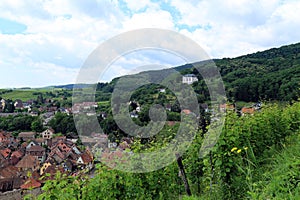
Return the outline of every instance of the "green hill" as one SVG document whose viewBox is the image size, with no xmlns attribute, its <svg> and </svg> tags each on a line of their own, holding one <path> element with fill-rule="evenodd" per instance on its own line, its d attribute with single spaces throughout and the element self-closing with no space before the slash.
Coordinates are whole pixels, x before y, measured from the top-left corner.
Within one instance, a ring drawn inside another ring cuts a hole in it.
<svg viewBox="0 0 300 200">
<path fill-rule="evenodd" d="M 288 101 L 297 100 L 300 96 L 300 43 L 298 43 L 255 53 L 233 58 L 214 59 L 214 61 L 219 70 L 224 82 L 228 99 L 234 101 L 255 102 L 265 100 L 270 101 L 268 100 Z M 202 102 L 210 100 L 209 95 L 201 76 L 194 66 L 199 67 L 206 67 L 211 62 L 204 61 L 175 67 L 174 69 L 182 74 L 195 74 L 200 81 L 193 84 L 195 90 L 200 96 L 197 98 Z M 112 89 L 121 77 L 114 79 L 112 82 L 107 84 L 99 83 L 97 89 L 100 93 L 98 94 L 109 94 L 114 89 Z M 173 69 L 166 69 L 162 70 L 141 72 L 140 75 L 147 75 L 153 77 L 160 77 L 169 73 Z"/>
</svg>

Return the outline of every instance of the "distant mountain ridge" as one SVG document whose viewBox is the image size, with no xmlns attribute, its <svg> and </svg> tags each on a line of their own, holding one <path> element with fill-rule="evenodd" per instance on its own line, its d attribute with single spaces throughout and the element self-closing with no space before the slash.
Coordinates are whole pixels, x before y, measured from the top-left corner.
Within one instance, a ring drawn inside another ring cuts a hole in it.
<svg viewBox="0 0 300 200">
<path fill-rule="evenodd" d="M 249 101 L 272 100 L 279 100 L 286 101 L 297 100 L 300 96 L 300 43 L 287 45 L 277 48 L 272 48 L 268 50 L 254 53 L 233 58 L 214 59 L 214 61 L 219 70 L 224 82 L 229 100 L 236 101 Z M 194 73 L 197 77 L 201 80 L 193 85 L 197 90 L 197 92 L 201 93 L 201 84 L 203 86 L 202 78 L 201 76 L 194 67 L 196 65 L 201 67 L 205 65 L 207 61 L 200 61 L 202 62 L 191 63 L 169 69 L 158 70 L 154 71 L 141 72 L 140 74 L 146 73 L 151 74 L 157 74 L 162 75 L 166 73 L 170 70 L 174 69 L 182 74 Z M 115 83 L 122 77 L 118 77 L 113 79 L 110 83 L 98 83 L 97 90 L 104 94 L 112 93 Z M 48 88 L 67 89 L 73 89 L 75 85 L 78 88 L 83 88 L 90 87 L 90 84 L 66 84 L 66 85 L 51 86 Z M 208 100 L 204 97 L 200 97 L 204 100 Z M 206 92 L 202 92 L 203 94 L 207 94 Z"/>
</svg>

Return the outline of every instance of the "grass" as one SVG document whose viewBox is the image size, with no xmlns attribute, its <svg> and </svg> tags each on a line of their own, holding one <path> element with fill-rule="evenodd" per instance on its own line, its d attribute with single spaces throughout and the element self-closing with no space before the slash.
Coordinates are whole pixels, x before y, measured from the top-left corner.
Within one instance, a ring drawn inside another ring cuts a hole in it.
<svg viewBox="0 0 300 200">
<path fill-rule="evenodd" d="M 101 106 L 105 106 L 110 105 L 110 101 L 102 101 L 97 103 L 99 104 L 97 105 Z"/>
<path fill-rule="evenodd" d="M 252 199 L 276 199 L 280 200 L 289 199 L 300 199 L 300 133 L 296 134 L 288 139 L 288 141 L 282 151 L 277 154 L 274 159 L 269 166 L 264 167 L 264 172 L 261 179 L 253 184 L 256 188 L 256 191 L 252 193 L 249 193 Z"/>
<path fill-rule="evenodd" d="M 33 95 L 34 91 L 30 90 L 13 90 L 12 92 L 6 93 L 1 95 L 2 98 L 7 99 L 13 99 L 11 100 L 21 99 L 22 101 L 26 101 L 32 99 L 36 99 L 36 95 Z"/>
<path fill-rule="evenodd" d="M 38 89 L 38 88 L 36 89 L 19 89 L 11 90 L 11 91 L 0 95 L 0 97 L 4 98 L 5 99 L 9 99 L 14 100 L 19 99 L 23 101 L 27 101 L 32 99 L 36 99 L 37 97 L 38 96 L 33 94 L 36 93 L 42 93 L 43 95 L 47 92 L 59 91 L 62 89 L 44 88 Z M 0 92 L 6 91 L 8 90 L 3 89 L 0 89 Z"/>
</svg>

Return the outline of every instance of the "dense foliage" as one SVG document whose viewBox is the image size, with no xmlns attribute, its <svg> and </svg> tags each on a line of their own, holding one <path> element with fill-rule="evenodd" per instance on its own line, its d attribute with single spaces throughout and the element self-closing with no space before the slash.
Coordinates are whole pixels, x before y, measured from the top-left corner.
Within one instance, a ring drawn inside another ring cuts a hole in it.
<svg viewBox="0 0 300 200">
<path fill-rule="evenodd" d="M 38 132 L 43 131 L 43 127 L 44 129 L 42 122 L 39 117 L 36 117 L 28 115 L 16 115 L 18 116 L 14 116 L 0 117 L 0 130 L 5 130 L 13 132 L 30 131 L 34 131 Z"/>
</svg>

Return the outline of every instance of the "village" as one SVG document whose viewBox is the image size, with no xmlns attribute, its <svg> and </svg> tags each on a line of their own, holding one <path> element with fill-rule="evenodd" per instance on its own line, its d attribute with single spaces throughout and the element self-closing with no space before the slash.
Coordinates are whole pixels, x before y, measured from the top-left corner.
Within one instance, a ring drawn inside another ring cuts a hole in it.
<svg viewBox="0 0 300 200">
<path fill-rule="evenodd" d="M 66 115 L 77 114 L 81 111 L 89 111 L 84 114 L 91 115 L 95 115 L 89 110 L 97 107 L 97 103 L 93 102 L 85 102 L 76 104 L 71 108 L 64 108 L 44 105 L 39 107 L 39 112 L 32 111 L 36 106 L 33 100 L 25 102 L 18 100 L 12 103 L 15 110 L 21 110 L 24 112 L 16 112 L 6 113 L 0 112 L 1 117 L 25 115 L 37 117 L 41 119 L 43 126 L 45 130 L 41 132 L 28 131 L 16 133 L 2 130 L 0 130 L 0 193 L 15 191 L 31 190 L 37 188 L 41 188 L 46 181 L 54 179 L 57 173 L 65 174 L 69 176 L 77 176 L 81 174 L 88 174 L 95 168 L 95 159 L 91 148 L 95 147 L 103 153 L 103 158 L 109 158 L 108 152 L 122 151 L 129 147 L 130 139 L 124 138 L 119 146 L 114 142 L 110 142 L 107 134 L 96 133 L 92 133 L 89 137 L 85 136 L 79 137 L 77 133 L 69 133 L 65 135 L 55 132 L 48 124 L 50 120 L 54 118 L 57 113 L 62 113 Z M 7 107 L 7 101 L 2 99 L 0 104 L 1 112 Z M 106 114 L 102 113 L 101 115 L 104 119 Z M 46 100 L 48 104 L 52 100 Z"/>
<path fill-rule="evenodd" d="M 78 148 L 73 139 L 69 139 L 64 136 L 53 137 L 54 133 L 53 129 L 48 129 L 41 133 L 29 132 L 23 132 L 19 133 L 18 137 L 14 138 L 11 133 L 4 131 L 0 132 L 0 191 L 3 192 L 16 189 L 31 189 L 39 187 L 45 181 L 53 178 L 58 171 L 70 175 L 74 175 L 84 169 L 90 170 L 94 167 L 92 153 L 87 149 L 83 150 Z"/>
<path fill-rule="evenodd" d="M 71 176 L 76 176 L 82 172 L 87 173 L 94 169 L 95 160 L 92 149 L 97 148 L 104 156 L 107 151 L 116 152 L 117 149 L 121 151 L 130 148 L 130 144 L 133 140 L 129 138 L 123 138 L 119 143 L 111 142 L 108 138 L 108 134 L 93 133 L 88 137 L 82 136 L 79 138 L 78 134 L 70 134 L 64 135 L 55 133 L 54 129 L 48 125 L 49 121 L 54 118 L 57 113 L 62 113 L 68 115 L 75 115 L 84 113 L 88 116 L 96 115 L 104 119 L 108 118 L 108 113 L 100 110 L 95 111 L 98 107 L 98 103 L 94 102 L 87 102 L 77 103 L 72 106 L 66 107 L 57 106 L 52 99 L 44 99 L 42 104 L 38 106 L 36 100 L 29 100 L 25 102 L 19 99 L 14 101 L 1 99 L 0 104 L 0 117 L 23 115 L 35 116 L 42 119 L 43 126 L 46 130 L 39 132 L 30 131 L 24 132 L 20 132 L 16 135 L 8 131 L 0 131 L 0 192 L 4 192 L 16 190 L 30 190 L 35 188 L 39 188 L 48 180 L 53 179 L 57 173 L 65 174 Z M 261 103 L 257 103 L 250 107 L 244 107 L 238 111 L 235 104 L 225 103 L 219 105 L 217 109 L 223 113 L 229 110 L 239 113 L 241 116 L 253 113 L 261 109 Z M 130 118 L 138 118 L 143 107 L 137 102 L 131 101 L 127 104 L 132 107 L 130 114 Z M 192 74 L 183 75 L 182 82 L 190 85 L 199 80 Z M 214 109 L 204 102 L 199 107 L 206 113 L 213 113 Z M 164 108 L 169 112 L 174 112 L 171 103 L 167 103 Z M 193 112 L 187 109 L 180 111 L 186 114 L 193 114 Z M 174 125 L 177 121 L 168 120 L 168 125 Z M 160 93 L 166 93 L 166 89 L 162 88 L 157 91 Z M 111 158 L 108 153 L 105 158 Z"/>
</svg>

